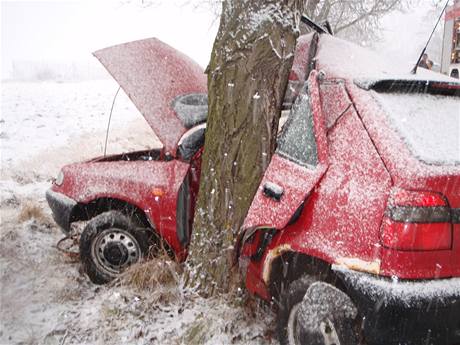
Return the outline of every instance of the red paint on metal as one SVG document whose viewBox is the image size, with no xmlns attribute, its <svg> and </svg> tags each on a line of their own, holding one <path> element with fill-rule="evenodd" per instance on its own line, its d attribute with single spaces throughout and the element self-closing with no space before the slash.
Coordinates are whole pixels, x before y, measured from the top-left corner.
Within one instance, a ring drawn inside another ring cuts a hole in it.
<svg viewBox="0 0 460 345">
<path fill-rule="evenodd" d="M 310 50 L 311 44 L 315 33 L 310 33 L 312 34 L 304 35 L 298 38 L 292 68 L 290 73 L 289 80 L 297 81 L 301 81 L 301 82 L 305 81 L 308 77 L 306 73 L 307 68 L 306 67 L 309 63 Z"/>
<path fill-rule="evenodd" d="M 259 226 L 269 226 L 277 229 L 281 229 L 285 227 L 294 213 L 304 201 L 307 196 L 316 185 L 326 170 L 327 168 L 327 149 L 324 119 L 322 115 L 319 93 L 319 88 L 317 84 L 317 73 L 312 73 L 309 79 L 309 86 L 312 110 L 315 114 L 313 121 L 317 145 L 318 156 L 319 164 L 315 167 L 308 168 L 299 165 L 275 153 L 265 173 L 255 197 L 251 205 L 244 223 L 243 228 Z M 264 195 L 263 188 L 268 183 L 273 183 L 283 188 L 284 193 L 279 201 Z"/>
<path fill-rule="evenodd" d="M 62 186 L 53 185 L 52 189 L 73 199 L 83 205 L 102 198 L 108 198 L 120 200 L 135 206 L 144 211 L 153 227 L 166 241 L 174 251 L 178 260 L 183 261 L 186 256 L 186 250 L 178 240 L 176 230 L 176 207 L 178 191 L 187 173 L 192 171 L 192 191 L 194 201 L 198 188 L 199 164 L 192 160 L 191 164 L 177 160 L 167 161 L 132 161 L 86 162 L 65 166 L 62 170 L 65 176 Z M 200 154 L 197 154 L 196 159 L 200 161 Z"/>
<path fill-rule="evenodd" d="M 460 167 L 451 167 L 447 169 L 443 166 L 426 164 L 414 157 L 403 140 L 392 127 L 382 108 L 376 105 L 376 101 L 369 92 L 362 90 L 351 82 L 347 85 L 351 98 L 379 153 L 390 173 L 395 187 L 408 190 L 438 192 L 446 197 L 451 208 L 460 208 Z M 453 230 L 452 249 L 428 252 L 406 251 L 400 251 L 392 249 L 382 248 L 381 263 L 381 274 L 387 276 L 395 275 L 401 278 L 412 279 L 420 279 L 439 278 L 460 275 L 460 224 L 453 224 Z"/>
<path fill-rule="evenodd" d="M 328 131 L 345 112 L 352 104 L 351 101 L 347 95 L 345 88 L 342 81 L 338 80 L 338 81 L 325 82 L 320 85 L 321 93 L 323 95 L 321 98 L 321 103 L 324 115 L 325 115 L 326 127 Z M 332 101 L 330 97 L 325 97 L 325 95 L 336 95 Z"/>
<path fill-rule="evenodd" d="M 146 119 L 164 145 L 166 151 L 175 156 L 177 143 L 186 130 L 173 109 L 172 104 L 175 98 L 181 95 L 192 93 L 207 93 L 207 86 L 206 77 L 201 67 L 188 57 L 175 49 L 155 38 L 141 40 L 117 45 L 93 52 L 95 55 L 123 89 Z"/>
<path fill-rule="evenodd" d="M 342 258 L 351 258 L 370 263 L 377 261 L 380 265 L 380 274 L 384 276 L 396 276 L 403 279 L 427 279 L 460 276 L 460 224 L 452 224 L 452 246 L 450 250 L 414 251 L 391 249 L 382 246 L 381 227 L 390 192 L 395 187 L 418 191 L 422 190 L 438 192 L 446 196 L 451 207 L 460 207 L 460 170 L 450 169 L 449 173 L 441 166 L 429 166 L 414 158 L 404 142 L 395 132 L 370 92 L 357 87 L 349 76 L 336 73 L 334 68 L 316 61 L 331 79 L 320 82 L 320 95 L 323 114 L 315 110 L 314 117 L 324 117 L 327 123 L 328 169 L 313 189 L 298 220 L 277 232 L 260 261 L 249 261 L 246 276 L 256 274 L 260 280 L 267 268 L 267 253 L 280 246 L 289 245 L 292 251 L 317 258 L 329 263 L 337 262 Z M 252 293 L 262 296 L 269 294 L 268 286 L 253 285 L 254 278 L 246 279 L 247 287 Z M 242 255 L 254 254 L 258 247 L 257 233 L 253 241 L 243 246 Z M 273 206 L 259 207 L 259 213 L 272 212 Z M 256 225 L 257 214 L 250 214 L 251 225 Z M 283 213 L 273 212 L 273 217 L 289 218 Z M 269 167 L 265 176 L 273 173 Z M 263 219 L 266 214 L 258 215 Z M 307 184 L 306 189 L 312 188 Z"/>
<path fill-rule="evenodd" d="M 460 208 L 460 168 L 429 165 L 416 159 L 393 128 L 372 93 L 356 86 L 352 78 L 333 65 L 316 61 L 325 74 L 313 71 L 308 81 L 319 162 L 317 167 L 308 169 L 275 154 L 270 163 L 244 223 L 244 228 L 263 225 L 278 229 L 258 261 L 250 257 L 259 249 L 263 230 L 259 230 L 241 245 L 240 260 L 245 263 L 246 285 L 249 291 L 267 299 L 271 297 L 263 275 L 269 278 L 272 260 L 269 256 L 288 250 L 310 256 L 331 264 L 350 259 L 365 263 L 378 263 L 380 276 L 394 276 L 404 279 L 429 279 L 460 276 L 460 224 L 452 224 L 453 234 L 450 250 L 414 251 L 392 249 L 382 246 L 381 228 L 392 189 L 441 193 L 450 207 Z M 86 203 L 100 197 L 117 198 L 137 206 L 145 212 L 159 233 L 167 240 L 179 260 L 185 259 L 187 249 L 178 242 L 176 231 L 176 207 L 178 190 L 188 172 L 192 177 L 192 201 L 196 197 L 200 173 L 200 152 L 191 163 L 176 160 L 168 161 L 100 162 L 94 161 L 63 167 L 65 178 L 63 185 L 54 189 L 81 203 Z M 152 127 L 161 133 L 167 149 L 173 149 L 183 129 L 170 106 L 172 100 L 183 92 L 205 92 L 204 77 L 190 61 L 157 40 L 134 42 L 132 47 L 142 50 L 146 66 L 134 62 L 134 72 L 115 71 L 130 96 L 149 116 Z M 129 51 L 130 43 L 97 52 L 109 66 L 123 66 L 124 61 L 136 61 Z M 308 38 L 301 38 L 292 74 L 301 81 L 303 64 L 308 63 Z M 274 182 L 284 189 L 284 194 L 279 202 L 265 196 L 262 190 L 265 182 Z M 156 83 L 150 79 L 157 77 L 156 66 L 164 66 L 167 82 Z M 440 200 L 425 195 L 419 205 L 440 204 Z M 288 225 L 292 216 L 305 199 L 305 205 L 297 220 Z M 329 46 L 336 44 L 340 49 L 350 46 L 327 36 Z M 145 47 L 158 48 L 159 52 L 153 52 Z M 339 66 L 354 63 L 343 60 Z M 154 67 L 149 58 L 158 62 Z M 412 200 L 409 194 L 403 200 Z M 147 73 L 139 72 L 147 67 Z"/>
</svg>

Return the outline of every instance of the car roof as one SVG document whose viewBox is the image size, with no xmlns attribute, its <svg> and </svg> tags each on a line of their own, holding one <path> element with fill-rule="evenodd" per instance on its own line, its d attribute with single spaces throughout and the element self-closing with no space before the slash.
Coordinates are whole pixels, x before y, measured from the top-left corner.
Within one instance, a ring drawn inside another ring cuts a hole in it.
<svg viewBox="0 0 460 345">
<path fill-rule="evenodd" d="M 368 48 L 361 47 L 353 43 L 334 36 L 322 34 L 319 39 L 316 61 L 317 69 L 324 71 L 328 77 L 341 78 L 351 80 L 359 80 L 361 85 L 368 84 L 374 84 L 378 81 L 383 80 L 428 81 L 450 83 L 460 85 L 459 80 L 450 77 L 443 74 L 422 68 L 418 68 L 416 74 L 411 73 L 413 65 L 397 63 L 386 57 L 384 53 L 379 53 Z"/>
</svg>

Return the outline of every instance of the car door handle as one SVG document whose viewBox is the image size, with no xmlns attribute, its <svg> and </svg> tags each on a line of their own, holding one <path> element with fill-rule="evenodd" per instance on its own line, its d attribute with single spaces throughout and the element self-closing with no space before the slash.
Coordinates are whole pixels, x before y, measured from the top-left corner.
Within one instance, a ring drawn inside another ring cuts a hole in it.
<svg viewBox="0 0 460 345">
<path fill-rule="evenodd" d="M 284 193 L 284 188 L 272 182 L 266 182 L 263 187 L 263 193 L 264 195 L 277 201 L 280 201 Z"/>
</svg>

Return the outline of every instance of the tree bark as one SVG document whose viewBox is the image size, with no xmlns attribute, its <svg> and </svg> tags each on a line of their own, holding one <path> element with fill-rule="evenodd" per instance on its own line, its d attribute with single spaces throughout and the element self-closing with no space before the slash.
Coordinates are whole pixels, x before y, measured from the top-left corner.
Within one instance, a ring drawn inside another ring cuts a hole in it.
<svg viewBox="0 0 460 345">
<path fill-rule="evenodd" d="M 194 222 L 189 261 L 192 272 L 192 280 L 200 286 L 205 295 L 229 291 L 232 273 L 231 254 L 238 233 L 265 170 L 275 149 L 276 137 L 283 99 L 293 59 L 300 15 L 303 10 L 304 0 L 223 0 L 220 26 L 214 44 L 210 63 L 207 69 L 208 79 L 208 100 L 209 104 L 205 147 L 202 162 L 201 180 Z"/>
</svg>

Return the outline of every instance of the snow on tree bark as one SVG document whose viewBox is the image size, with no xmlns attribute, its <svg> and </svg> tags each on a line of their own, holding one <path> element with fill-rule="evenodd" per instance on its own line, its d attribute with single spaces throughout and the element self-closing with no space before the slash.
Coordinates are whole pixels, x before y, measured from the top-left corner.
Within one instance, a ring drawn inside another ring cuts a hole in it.
<svg viewBox="0 0 460 345">
<path fill-rule="evenodd" d="M 238 233 L 259 183 L 274 150 L 279 119 L 285 91 L 294 55 L 300 15 L 303 11 L 303 0 L 270 0 L 266 1 L 244 0 L 225 0 L 223 4 L 219 29 L 214 44 L 210 63 L 207 69 L 208 78 L 209 108 L 200 188 L 195 215 L 193 235 L 190 247 L 190 265 L 195 270 L 192 274 L 193 281 L 202 287 L 201 291 L 208 295 L 223 291 L 230 291 L 232 277 L 231 254 Z"/>
</svg>

